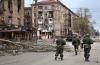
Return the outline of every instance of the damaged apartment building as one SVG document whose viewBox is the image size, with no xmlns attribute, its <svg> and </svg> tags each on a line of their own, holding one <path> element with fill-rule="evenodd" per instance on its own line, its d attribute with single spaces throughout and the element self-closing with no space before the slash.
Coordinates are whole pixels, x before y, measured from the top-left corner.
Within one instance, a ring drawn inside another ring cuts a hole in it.
<svg viewBox="0 0 100 65">
<path fill-rule="evenodd" d="M 34 27 L 36 27 L 37 31 L 38 40 L 39 39 L 49 39 L 61 36 L 64 37 L 66 37 L 68 33 L 74 32 L 73 28 L 73 24 L 72 24 L 75 18 L 79 17 L 75 14 L 67 7 L 61 2 L 58 0 L 43 0 L 34 4 L 32 4 L 32 22 Z"/>
<path fill-rule="evenodd" d="M 0 0 L 0 38 L 8 39 L 12 39 L 19 40 L 17 39 L 27 38 L 27 34 L 26 33 L 24 29 L 23 31 L 24 21 L 24 0 Z"/>
</svg>

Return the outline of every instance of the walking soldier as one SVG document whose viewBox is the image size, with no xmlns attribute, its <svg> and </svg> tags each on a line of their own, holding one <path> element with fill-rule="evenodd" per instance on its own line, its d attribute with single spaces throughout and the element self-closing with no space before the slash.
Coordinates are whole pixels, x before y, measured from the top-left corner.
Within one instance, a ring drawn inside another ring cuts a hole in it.
<svg viewBox="0 0 100 65">
<path fill-rule="evenodd" d="M 63 60 L 63 54 L 64 46 L 66 43 L 63 39 L 59 39 L 57 40 L 56 41 L 56 45 L 57 43 L 56 49 L 55 60 L 57 60 L 58 55 L 60 55 L 60 59 Z"/>
<path fill-rule="evenodd" d="M 85 61 L 89 61 L 90 52 L 91 48 L 91 44 L 93 44 L 93 40 L 89 38 L 91 37 L 87 34 L 84 38 L 83 40 L 84 52 Z"/>
<path fill-rule="evenodd" d="M 80 44 L 80 40 L 78 36 L 77 35 L 73 38 L 72 43 L 73 47 L 74 45 L 75 55 L 79 54 L 78 53 L 78 48 Z"/>
</svg>

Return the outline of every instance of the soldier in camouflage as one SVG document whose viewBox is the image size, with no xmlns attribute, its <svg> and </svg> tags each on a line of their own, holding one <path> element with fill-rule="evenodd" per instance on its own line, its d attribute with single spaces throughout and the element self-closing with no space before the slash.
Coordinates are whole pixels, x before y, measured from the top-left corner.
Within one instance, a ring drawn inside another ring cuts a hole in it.
<svg viewBox="0 0 100 65">
<path fill-rule="evenodd" d="M 76 56 L 78 53 L 78 49 L 80 44 L 80 40 L 78 35 L 75 35 L 72 41 L 72 45 L 74 46 L 75 54 Z"/>
<path fill-rule="evenodd" d="M 60 54 L 60 59 L 63 60 L 63 54 L 64 46 L 66 43 L 63 39 L 59 38 L 61 39 L 56 40 L 56 45 L 57 43 L 56 49 L 55 60 L 57 60 L 57 58 Z"/>
<path fill-rule="evenodd" d="M 89 61 L 90 52 L 91 48 L 91 44 L 93 44 L 93 40 L 89 38 L 91 37 L 87 34 L 83 39 L 84 52 L 85 61 Z"/>
</svg>

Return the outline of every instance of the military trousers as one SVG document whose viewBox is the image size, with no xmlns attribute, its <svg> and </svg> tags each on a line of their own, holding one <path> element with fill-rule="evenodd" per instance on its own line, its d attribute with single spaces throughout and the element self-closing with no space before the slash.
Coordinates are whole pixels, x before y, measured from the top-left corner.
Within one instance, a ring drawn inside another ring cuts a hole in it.
<svg viewBox="0 0 100 65">
<path fill-rule="evenodd" d="M 60 56 L 62 59 L 63 55 L 63 50 L 57 50 L 55 56 L 61 55 Z"/>
<path fill-rule="evenodd" d="M 79 46 L 78 45 L 74 45 L 75 55 L 79 54 L 78 53 L 78 48 Z"/>
<path fill-rule="evenodd" d="M 90 52 L 91 48 L 84 48 L 84 56 L 86 60 L 88 60 L 90 55 Z"/>
</svg>

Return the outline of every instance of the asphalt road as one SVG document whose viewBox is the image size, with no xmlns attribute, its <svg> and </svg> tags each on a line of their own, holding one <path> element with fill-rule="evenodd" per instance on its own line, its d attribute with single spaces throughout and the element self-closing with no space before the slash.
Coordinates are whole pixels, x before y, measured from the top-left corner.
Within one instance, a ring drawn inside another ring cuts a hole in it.
<svg viewBox="0 0 100 65">
<path fill-rule="evenodd" d="M 64 60 L 62 61 L 61 62 L 59 58 L 56 62 L 54 59 L 55 52 L 39 52 L 35 53 L 37 52 L 24 53 L 20 55 L 16 56 L 1 56 L 0 59 L 0 65 L 100 65 L 100 43 L 99 42 L 95 42 L 92 46 L 91 54 L 90 58 L 90 62 L 85 62 L 84 59 L 84 53 L 83 52 L 79 52 L 77 56 L 74 55 L 74 52 L 64 52 Z"/>
</svg>

